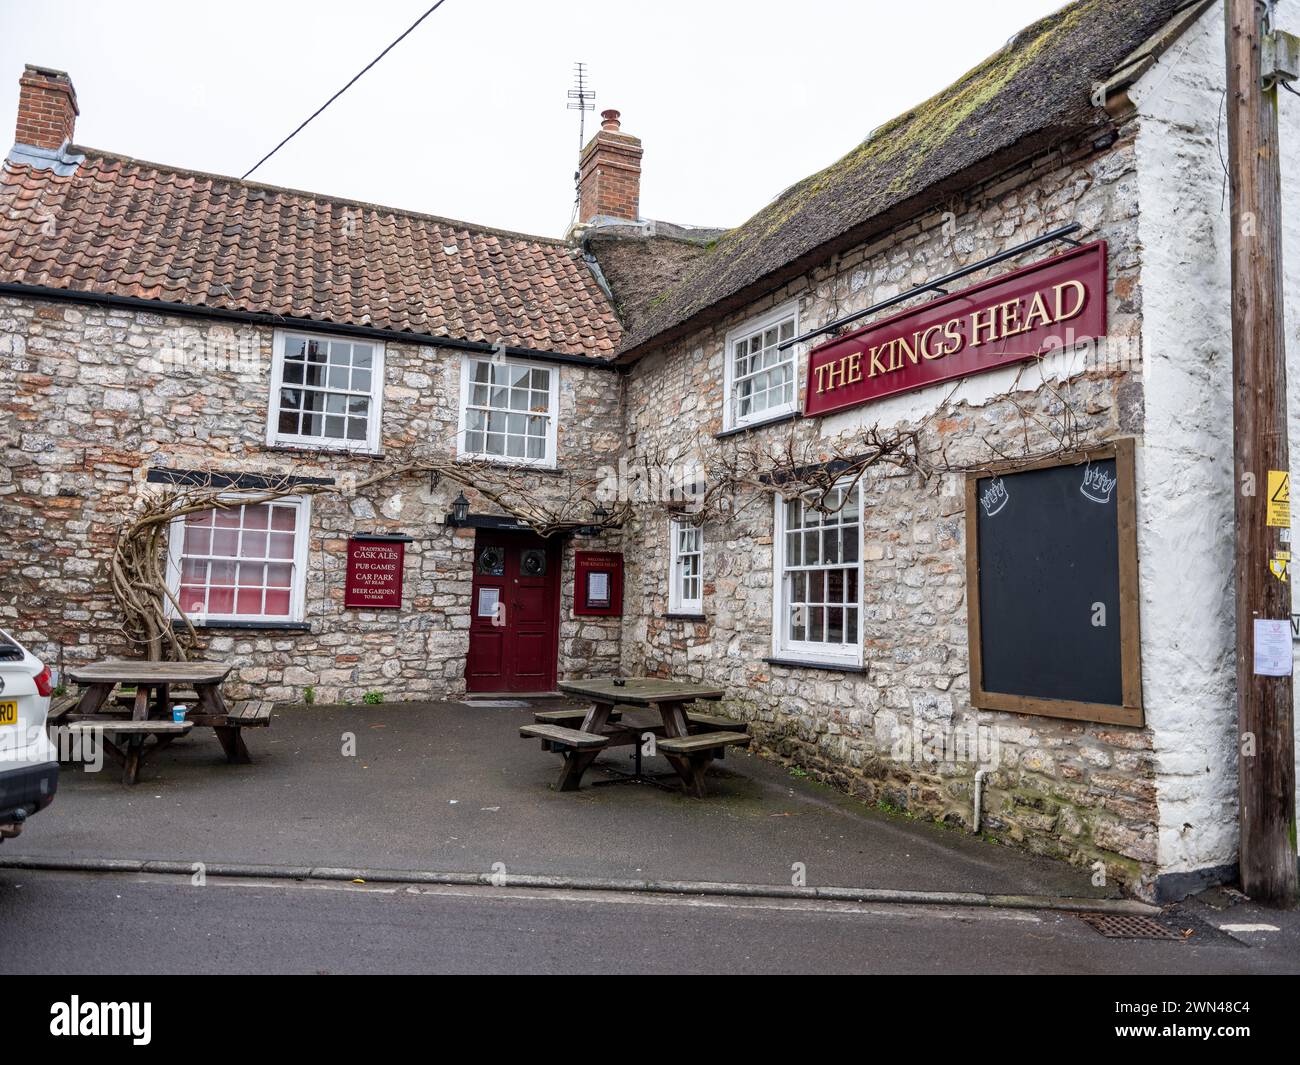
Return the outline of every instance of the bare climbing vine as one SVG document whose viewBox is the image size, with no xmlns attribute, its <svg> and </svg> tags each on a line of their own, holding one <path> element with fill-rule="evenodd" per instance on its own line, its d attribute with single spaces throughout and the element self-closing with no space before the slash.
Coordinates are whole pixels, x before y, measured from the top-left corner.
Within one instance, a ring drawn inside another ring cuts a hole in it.
<svg viewBox="0 0 1300 1065">
<path fill-rule="evenodd" d="M 999 440 L 986 433 L 978 436 L 978 454 L 961 458 L 951 456 L 948 443 L 934 429 L 934 422 L 950 409 L 959 384 L 916 428 L 883 429 L 876 423 L 830 438 L 818 436 L 813 423 L 796 420 L 782 433 L 752 434 L 733 443 L 729 437 L 708 445 L 690 445 L 653 451 L 640 458 L 640 462 L 699 471 L 678 481 L 695 481 L 700 489 L 663 503 L 667 509 L 678 511 L 697 522 L 726 518 L 763 497 L 801 498 L 809 507 L 827 514 L 843 506 L 850 494 L 834 490 L 858 485 L 872 470 L 880 469 L 938 487 L 942 477 L 1024 465 L 1083 452 L 1097 442 L 1084 425 L 1070 397 L 1046 377 L 1037 385 L 1040 409 L 1015 395 L 1024 375 L 1038 366 L 1033 362 L 1022 367 L 1009 392 L 999 399 L 1014 408 L 1019 426 Z"/>
<path fill-rule="evenodd" d="M 603 515 L 594 515 L 591 502 L 597 483 L 596 478 L 558 477 L 544 497 L 529 484 L 525 470 L 447 456 L 409 456 L 392 462 L 364 479 L 343 477 L 326 484 L 306 482 L 292 476 L 264 478 L 262 486 L 252 490 L 235 488 L 228 476 L 205 470 L 174 476 L 174 484 L 145 484 L 135 499 L 126 504 L 116 535 L 110 562 L 110 586 L 122 616 L 121 630 L 150 659 L 186 660 L 197 639 L 195 626 L 172 590 L 168 578 L 167 534 L 173 523 L 192 514 L 271 502 L 291 496 L 354 496 L 383 483 L 417 475 L 445 479 L 464 488 L 545 538 L 578 528 L 614 528 L 626 521 L 627 504 L 617 504 Z"/>
</svg>

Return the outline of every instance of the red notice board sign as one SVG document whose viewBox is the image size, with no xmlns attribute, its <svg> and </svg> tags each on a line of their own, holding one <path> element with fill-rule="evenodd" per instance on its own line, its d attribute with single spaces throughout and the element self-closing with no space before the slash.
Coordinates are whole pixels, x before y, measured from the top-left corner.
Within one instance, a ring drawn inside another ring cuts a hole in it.
<svg viewBox="0 0 1300 1065">
<path fill-rule="evenodd" d="M 397 609 L 401 608 L 405 538 L 380 538 L 352 537 L 348 539 L 344 606 L 348 608 L 377 609 Z"/>
<path fill-rule="evenodd" d="M 885 318 L 810 351 L 804 415 L 824 415 L 892 395 L 983 372 L 1104 337 L 1106 330 L 1106 243 L 1099 240 Z"/>
<path fill-rule="evenodd" d="M 617 616 L 622 614 L 623 582 L 623 557 L 621 553 L 607 552 L 586 552 L 580 551 L 575 553 L 575 586 L 573 611 L 575 615 L 592 616 Z"/>
</svg>

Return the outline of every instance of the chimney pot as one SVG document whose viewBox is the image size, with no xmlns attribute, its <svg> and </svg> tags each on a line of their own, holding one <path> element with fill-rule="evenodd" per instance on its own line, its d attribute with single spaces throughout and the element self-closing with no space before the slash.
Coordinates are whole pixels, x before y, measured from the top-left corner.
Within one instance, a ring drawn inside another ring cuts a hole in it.
<svg viewBox="0 0 1300 1065">
<path fill-rule="evenodd" d="M 620 111 L 611 109 L 601 112 L 602 122 L 601 129 L 617 133 L 620 129 Z"/>
<path fill-rule="evenodd" d="M 73 138 L 76 117 L 79 113 L 75 91 L 66 72 L 27 64 L 21 77 L 15 137 L 16 144 L 56 150 Z"/>
</svg>

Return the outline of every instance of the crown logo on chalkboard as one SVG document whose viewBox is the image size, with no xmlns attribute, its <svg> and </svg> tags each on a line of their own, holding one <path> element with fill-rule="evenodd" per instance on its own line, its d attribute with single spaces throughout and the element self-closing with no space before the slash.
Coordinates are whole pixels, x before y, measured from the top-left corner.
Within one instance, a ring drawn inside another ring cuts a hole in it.
<svg viewBox="0 0 1300 1065">
<path fill-rule="evenodd" d="M 1117 481 L 1117 476 L 1107 474 L 1103 467 L 1090 465 L 1085 469 L 1080 490 L 1084 496 L 1098 503 L 1109 503 Z"/>
<path fill-rule="evenodd" d="M 995 516 L 1006 504 L 1009 500 L 1009 492 L 1001 478 L 994 478 L 980 493 L 980 503 L 987 517 Z"/>
</svg>

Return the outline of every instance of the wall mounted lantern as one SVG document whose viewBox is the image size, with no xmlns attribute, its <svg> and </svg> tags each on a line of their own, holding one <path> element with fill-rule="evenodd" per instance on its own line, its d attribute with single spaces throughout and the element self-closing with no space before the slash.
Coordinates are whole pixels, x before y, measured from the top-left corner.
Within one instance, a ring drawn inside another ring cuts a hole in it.
<svg viewBox="0 0 1300 1065">
<path fill-rule="evenodd" d="M 588 536 L 598 536 L 604 529 L 604 523 L 611 513 L 598 503 L 593 510 L 592 515 L 595 524 L 581 526 L 576 531 L 579 535 Z"/>
<path fill-rule="evenodd" d="M 447 517 L 447 524 L 456 527 L 463 525 L 468 520 L 469 510 L 469 501 L 461 490 L 452 504 L 452 508 Z"/>
</svg>

